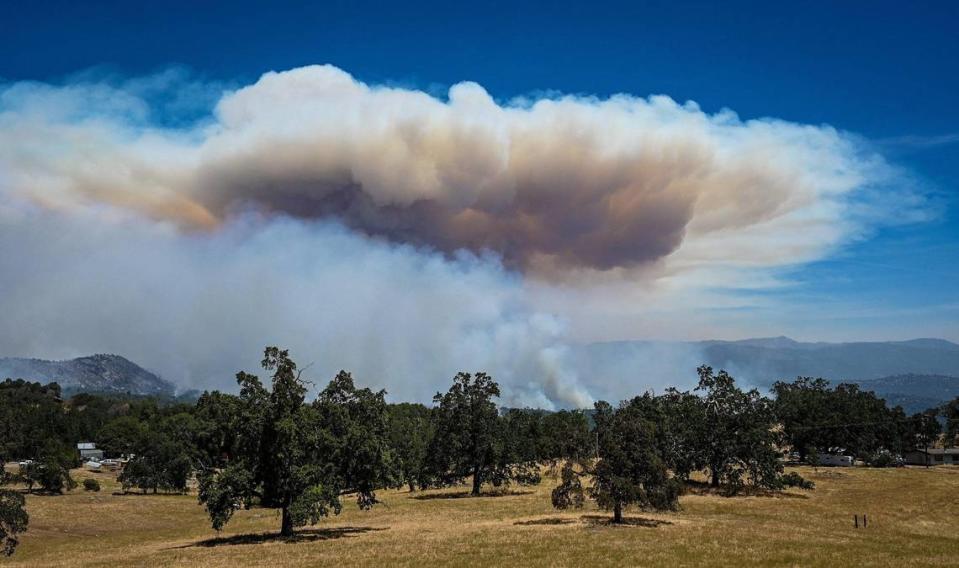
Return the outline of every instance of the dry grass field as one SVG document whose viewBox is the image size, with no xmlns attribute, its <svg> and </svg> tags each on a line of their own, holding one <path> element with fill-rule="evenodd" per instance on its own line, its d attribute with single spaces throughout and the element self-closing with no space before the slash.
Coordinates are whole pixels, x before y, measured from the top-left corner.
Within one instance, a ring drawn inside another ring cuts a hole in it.
<svg viewBox="0 0 959 568">
<path fill-rule="evenodd" d="M 550 507 L 549 492 L 557 480 L 548 478 L 537 488 L 515 488 L 504 495 L 467 498 L 463 489 L 421 492 L 383 491 L 383 505 L 363 513 L 350 503 L 343 513 L 312 528 L 301 529 L 295 541 L 278 541 L 279 512 L 270 510 L 241 511 L 220 535 L 214 532 L 194 495 L 112 495 L 118 488 L 111 475 L 76 472 L 76 477 L 96 476 L 104 487 L 99 494 L 78 489 L 63 496 L 28 496 L 30 527 L 14 557 L 0 561 L 3 566 L 385 566 L 482 565 L 567 566 L 747 566 L 959 566 L 959 468 L 947 467 L 927 469 L 798 469 L 818 485 L 814 492 L 793 491 L 777 496 L 726 497 L 692 493 L 681 498 L 682 511 L 658 515 L 629 510 L 629 526 L 608 526 L 606 514 L 593 508 L 572 512 L 557 512 Z M 868 528 L 854 529 L 853 514 L 867 514 Z"/>
</svg>

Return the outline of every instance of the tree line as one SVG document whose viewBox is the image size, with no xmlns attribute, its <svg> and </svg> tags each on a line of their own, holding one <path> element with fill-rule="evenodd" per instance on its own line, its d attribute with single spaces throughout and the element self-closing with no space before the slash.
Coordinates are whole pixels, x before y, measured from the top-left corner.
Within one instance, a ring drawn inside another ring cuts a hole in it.
<svg viewBox="0 0 959 568">
<path fill-rule="evenodd" d="M 0 383 L 0 459 L 33 459 L 16 473 L 4 472 L 0 483 L 21 482 L 31 491 L 58 493 L 75 486 L 68 470 L 80 464 L 74 447 L 77 441 L 93 441 L 110 456 L 132 456 L 119 477 L 125 490 L 184 492 L 195 476 L 198 498 L 209 514 L 213 528 L 220 530 L 238 509 L 258 506 L 281 510 L 281 535 L 340 511 L 346 498 L 364 510 L 377 505 L 377 490 L 405 486 L 411 491 L 470 482 L 470 494 L 479 495 L 484 488 L 539 483 L 544 465 L 555 468 L 561 480 L 551 495 L 555 508 L 579 508 L 590 498 L 620 522 L 627 507 L 674 510 L 684 489 L 701 472 L 711 488 L 729 496 L 748 489 L 779 490 L 789 486 L 812 487 L 795 473 L 783 474 L 783 452 L 793 450 L 799 460 L 814 463 L 820 453 L 843 450 L 876 465 L 888 465 L 888 456 L 934 444 L 945 422 L 946 444 L 954 444 L 959 433 L 959 398 L 943 407 L 910 416 L 857 386 L 804 377 L 774 384 L 772 399 L 739 387 L 729 373 L 702 366 L 696 389 L 639 395 L 616 405 L 601 401 L 589 410 L 499 409 L 500 386 L 487 373 L 457 373 L 448 391 L 435 394 L 432 406 L 410 403 L 388 404 L 385 392 L 356 387 L 350 374 L 342 370 L 308 402 L 309 385 L 287 351 L 269 346 L 261 363 L 270 380 L 240 371 L 236 376 L 240 393 L 205 392 L 192 404 L 82 393 L 64 401 L 58 386 L 11 379 Z M 0 540 L 10 554 L 27 522 L 22 493 L 0 489 Z"/>
</svg>

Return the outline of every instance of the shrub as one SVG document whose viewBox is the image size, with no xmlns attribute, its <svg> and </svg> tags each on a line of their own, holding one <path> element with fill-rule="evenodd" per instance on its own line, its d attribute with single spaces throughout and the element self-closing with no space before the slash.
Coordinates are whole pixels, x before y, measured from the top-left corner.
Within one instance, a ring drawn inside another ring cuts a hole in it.
<svg viewBox="0 0 959 568">
<path fill-rule="evenodd" d="M 83 486 L 84 490 L 88 491 L 99 492 L 101 488 L 97 479 L 88 478 L 83 480 Z"/>
<path fill-rule="evenodd" d="M 788 472 L 790 473 L 783 474 L 780 479 L 781 483 L 786 487 L 797 487 L 801 489 L 812 490 L 815 486 L 814 482 L 805 479 L 799 474 L 795 472 Z"/>
<path fill-rule="evenodd" d="M 894 467 L 900 465 L 899 461 L 896 456 L 887 451 L 881 451 L 870 457 L 868 461 L 871 466 L 879 468 Z"/>
</svg>

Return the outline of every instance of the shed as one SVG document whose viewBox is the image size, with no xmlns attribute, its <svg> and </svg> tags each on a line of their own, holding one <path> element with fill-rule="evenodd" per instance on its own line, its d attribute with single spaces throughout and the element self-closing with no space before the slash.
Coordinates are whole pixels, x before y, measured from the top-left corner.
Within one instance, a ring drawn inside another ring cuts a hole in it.
<svg viewBox="0 0 959 568">
<path fill-rule="evenodd" d="M 102 450 L 96 448 L 95 443 L 89 442 L 81 442 L 77 444 L 77 448 L 83 461 L 93 460 L 98 461 L 103 460 L 104 454 Z"/>
</svg>

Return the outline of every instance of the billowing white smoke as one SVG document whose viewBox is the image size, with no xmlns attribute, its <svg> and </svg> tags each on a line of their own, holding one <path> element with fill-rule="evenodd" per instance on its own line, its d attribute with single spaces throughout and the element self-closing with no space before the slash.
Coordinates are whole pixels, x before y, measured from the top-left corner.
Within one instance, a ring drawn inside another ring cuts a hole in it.
<svg viewBox="0 0 959 568">
<path fill-rule="evenodd" d="M 772 265 L 814 258 L 847 236 L 848 194 L 872 182 L 882 163 L 861 156 L 855 143 L 833 130 L 774 121 L 741 122 L 731 113 L 708 116 L 691 103 L 681 107 L 666 97 L 641 99 L 621 95 L 608 100 L 568 97 L 498 105 L 478 84 L 462 83 L 451 87 L 447 102 L 413 90 L 366 86 L 332 66 L 315 66 L 264 75 L 256 84 L 222 95 L 211 120 L 193 128 L 157 128 L 149 120 L 149 106 L 126 91 L 95 85 L 57 89 L 17 85 L 4 92 L 3 143 L 12 149 L 0 156 L 13 192 L 51 206 L 103 201 L 192 227 L 216 226 L 238 209 L 253 207 L 303 218 L 334 218 L 357 231 L 452 253 L 460 249 L 496 251 L 509 266 L 556 275 L 556 270 L 634 268 L 665 259 L 670 264 L 718 261 Z"/>
<path fill-rule="evenodd" d="M 364 85 L 333 66 L 316 66 L 265 75 L 253 85 L 223 93 L 211 113 L 199 121 L 180 119 L 185 100 L 210 95 L 201 85 L 140 80 L 121 85 L 87 82 L 62 86 L 22 83 L 0 88 L 0 353 L 50 357 L 111 350 L 128 356 L 187 386 L 224 386 L 233 370 L 255 366 L 257 350 L 267 343 L 288 346 L 323 379 L 342 366 L 354 370 L 361 382 L 388 387 L 395 398 L 426 399 L 460 369 L 487 369 L 505 384 L 509 403 L 583 405 L 591 398 L 568 366 L 565 343 L 570 317 L 578 329 L 603 329 L 605 314 L 642 314 L 647 305 L 695 305 L 703 290 L 732 285 L 748 271 L 752 287 L 775 279 L 764 271 L 820 258 L 868 228 L 876 216 L 857 205 L 892 174 L 880 157 L 863 153 L 860 142 L 835 130 L 770 120 L 743 122 L 729 111 L 712 116 L 664 97 L 559 98 L 498 103 L 473 82 L 454 85 L 445 101 L 415 90 Z M 624 336 L 651 335 L 636 327 L 616 330 Z"/>
<path fill-rule="evenodd" d="M 563 364 L 563 327 L 555 318 L 530 311 L 518 281 L 493 260 L 462 253 L 454 260 L 360 237 L 333 224 L 240 218 L 212 235 L 185 235 L 170 225 L 148 222 L 111 212 L 61 213 L 0 207 L 0 291 L 0 345 L 5 353 L 65 357 L 98 352 L 118 352 L 188 388 L 230 388 L 235 370 L 255 368 L 264 344 L 289 347 L 300 364 L 314 363 L 305 374 L 320 385 L 342 367 L 351 370 L 360 384 L 386 388 L 394 400 L 427 400 L 459 370 L 488 370 L 507 387 L 505 403 L 546 407 L 587 405 L 591 399 Z"/>
</svg>

